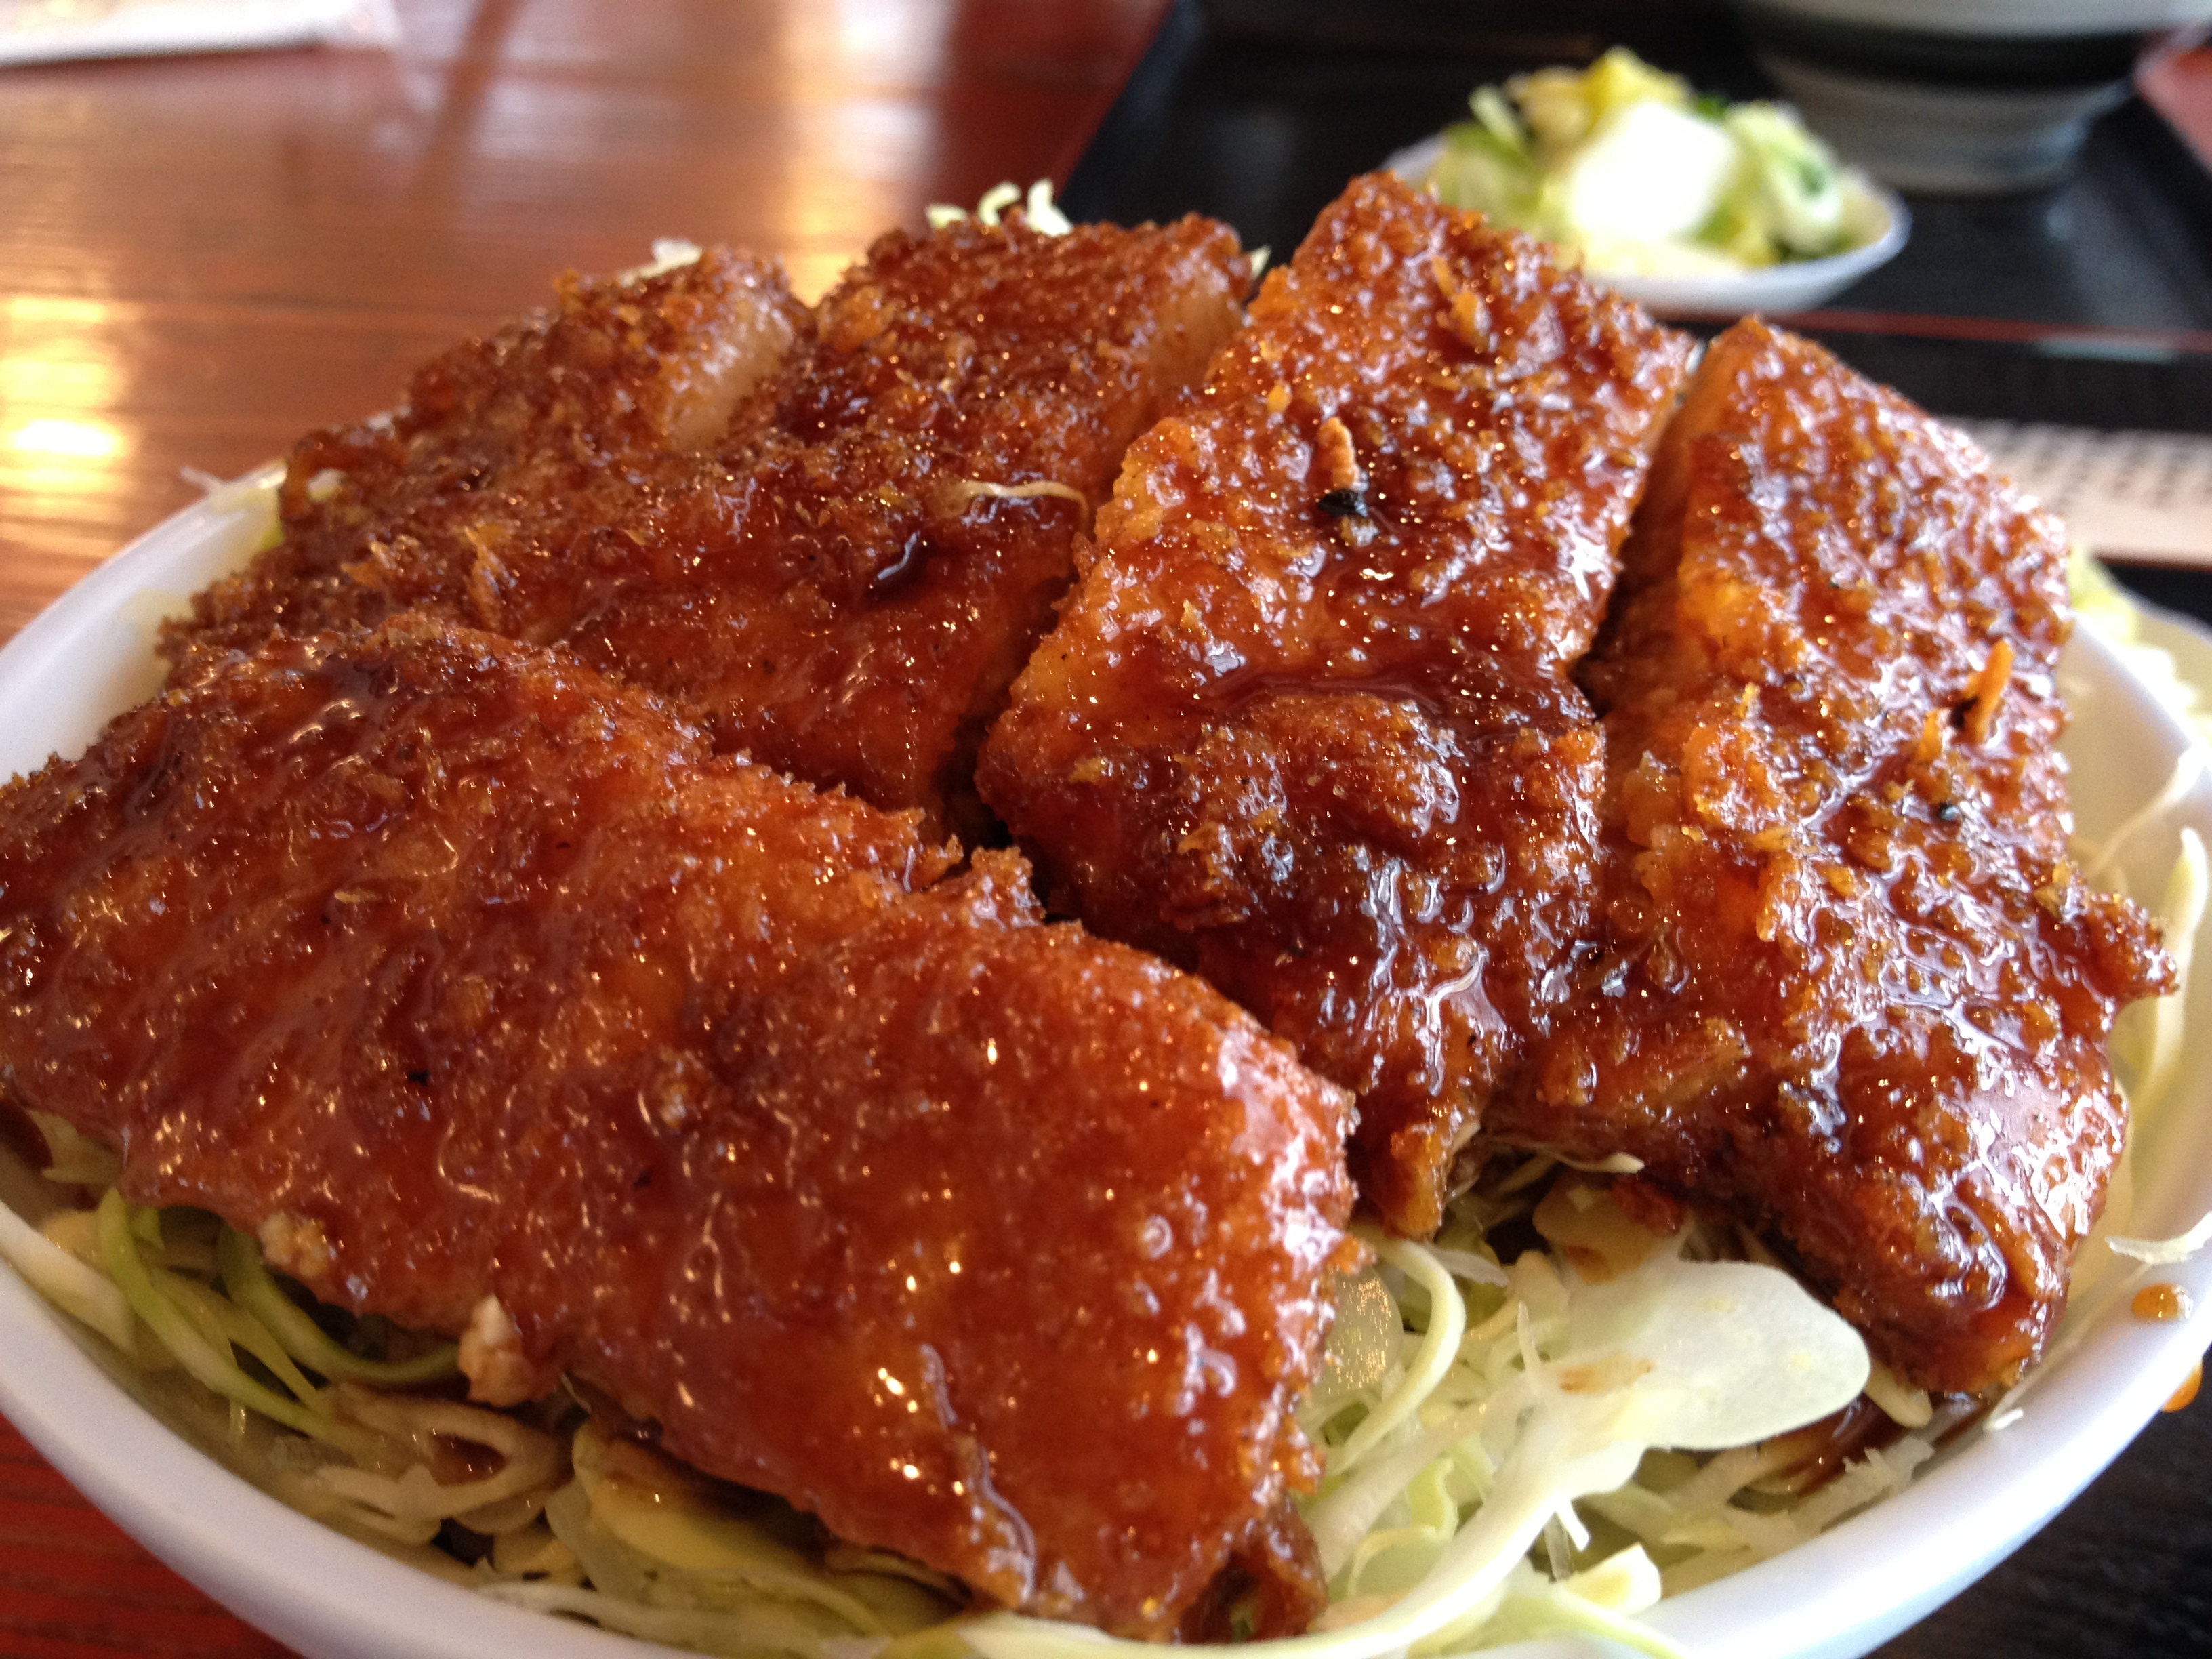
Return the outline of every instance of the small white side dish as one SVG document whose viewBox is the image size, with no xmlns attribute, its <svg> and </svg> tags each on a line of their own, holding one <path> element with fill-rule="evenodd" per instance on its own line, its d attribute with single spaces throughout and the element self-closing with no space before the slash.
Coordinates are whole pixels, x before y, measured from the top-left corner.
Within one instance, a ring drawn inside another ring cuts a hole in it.
<svg viewBox="0 0 2212 1659">
<path fill-rule="evenodd" d="M 2212 1338 L 2212 1251 L 2175 1266 L 2141 1270 L 2096 1242 L 2085 1251 L 2077 1297 L 2053 1354 L 2018 1400 L 2018 1416 L 2000 1431 L 1970 1431 L 1904 1493 L 1771 1562 L 1660 1605 L 1647 1620 L 1702 1659 L 1844 1659 L 1864 1652 L 1961 1589 L 2018 1545 L 2111 1461 L 2175 1389 Z M 669 1650 L 495 1603 L 382 1557 L 263 1496 L 179 1438 L 142 1409 L 87 1353 L 84 1338 L 10 1273 L 0 1268 L 0 1408 L 66 1476 L 148 1547 L 229 1607 L 313 1659 L 483 1659 L 522 1652 L 548 1659 L 621 1659 Z M 266 490 L 234 489 L 177 515 L 100 568 L 0 650 L 0 776 L 81 750 L 108 717 L 157 684 L 150 642 L 157 617 L 249 552 L 269 523 Z M 2162 790 L 2193 738 L 2114 651 L 2083 629 L 2063 674 L 2077 718 L 2070 748 L 2083 834 L 2094 842 Z M 2212 984 L 2201 974 L 2191 985 L 2190 1031 L 2176 1092 L 2138 1129 L 2130 1212 L 2109 1222 L 2129 1235 L 2179 1235 L 2212 1208 Z M 2202 776 L 2177 805 L 2131 838 L 2120 865 L 2136 892 L 2160 892 L 2185 825 L 2212 842 L 2212 781 Z M 2135 1286 L 2153 1277 L 2184 1286 L 2195 1312 L 2176 1324 L 2141 1323 L 2127 1306 Z M 1497 1650 L 1528 1659 L 1590 1654 L 1586 1644 L 1542 1643 Z"/>
<path fill-rule="evenodd" d="M 1844 184 L 1847 221 L 1855 228 L 1856 245 L 1843 252 L 1815 259 L 1784 262 L 1731 276 L 1671 276 L 1590 273 L 1593 279 L 1644 305 L 1656 314 L 1777 314 L 1816 307 L 1895 256 L 1909 239 L 1911 218 L 1904 203 L 1893 193 L 1864 179 L 1851 179 Z M 1433 135 L 1386 158 L 1382 167 L 1417 186 L 1425 183 L 1443 148 L 1442 135 Z"/>
</svg>

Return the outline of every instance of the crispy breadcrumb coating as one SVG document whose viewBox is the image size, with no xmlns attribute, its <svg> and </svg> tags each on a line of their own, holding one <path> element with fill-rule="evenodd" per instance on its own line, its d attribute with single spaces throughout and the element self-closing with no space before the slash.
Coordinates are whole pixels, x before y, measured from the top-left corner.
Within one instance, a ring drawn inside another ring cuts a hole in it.
<svg viewBox="0 0 2212 1659">
<path fill-rule="evenodd" d="M 1715 343 L 1667 440 L 1629 549 L 1618 612 L 1584 672 L 1608 738 L 1604 951 L 1518 1081 L 1492 1102 L 1489 1131 L 1585 1159 L 1625 1152 L 1644 1161 L 1644 1178 L 1734 1212 L 1778 1238 L 1897 1370 L 1930 1389 L 1972 1391 L 2012 1378 L 2036 1354 L 2063 1306 L 2073 1253 L 2097 1216 L 2125 1123 L 2106 1045 L 2118 1006 L 2169 988 L 2172 966 L 2134 904 L 2089 889 L 2072 866 L 2055 665 L 2068 629 L 2063 526 L 1996 475 L 1967 441 L 1797 337 L 1747 321 Z"/>
<path fill-rule="evenodd" d="M 963 1579 L 984 1599 L 1139 1635 L 1165 1635 L 1231 1563 L 1301 1625 L 1321 1595 L 1288 1496 L 1319 1474 L 1291 1410 L 1318 1366 L 1352 1194 L 1340 1151 L 1346 1099 L 1209 987 L 1126 948 L 1041 922 L 1018 855 L 985 853 L 961 874 L 913 821 L 723 757 L 659 703 L 565 659 L 441 623 L 404 618 L 370 635 L 275 641 L 117 720 L 91 751 L 0 790 L 0 1087 L 118 1148 L 133 1200 L 199 1206 L 286 1246 L 271 1253 L 325 1300 L 471 1340 L 470 1368 L 495 1399 L 570 1370 L 652 1422 L 672 1454 L 812 1510 L 848 1541 L 895 1550 Z"/>
<path fill-rule="evenodd" d="M 1141 944 L 1204 974 L 1297 1044 L 1308 1063 L 1360 1094 L 1355 1166 L 1363 1193 L 1405 1232 L 1434 1230 L 1455 1158 L 1492 1087 L 1565 988 L 1570 955 L 1592 927 L 1601 735 L 1568 672 L 1595 633 L 1632 507 L 1688 357 L 1688 343 L 1556 265 L 1540 248 L 1377 176 L 1354 182 L 1254 303 L 1251 325 L 1217 356 L 1200 392 L 1133 447 L 1084 574 L 985 748 L 978 784 L 1047 874 L 1051 892 L 1099 933 Z"/>
</svg>

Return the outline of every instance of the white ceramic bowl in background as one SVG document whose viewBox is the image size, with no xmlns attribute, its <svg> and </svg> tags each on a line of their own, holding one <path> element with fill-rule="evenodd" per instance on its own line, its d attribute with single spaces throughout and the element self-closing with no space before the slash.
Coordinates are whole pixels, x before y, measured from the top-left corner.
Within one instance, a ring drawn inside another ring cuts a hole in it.
<svg viewBox="0 0 2212 1659">
<path fill-rule="evenodd" d="M 1845 183 L 1848 216 L 1863 229 L 1857 245 L 1840 253 L 1815 259 L 1789 261 L 1732 276 L 1658 276 L 1589 273 L 1593 280 L 1638 301 L 1657 315 L 1771 315 L 1805 310 L 1820 304 L 1895 256 L 1909 238 L 1911 219 L 1904 204 L 1895 195 L 1868 181 L 1854 179 Z M 1383 167 L 1417 186 L 1425 184 L 1444 147 L 1442 135 L 1435 135 L 1389 155 Z"/>
<path fill-rule="evenodd" d="M 2057 182 L 2070 170 L 2095 118 L 2128 97 L 2136 64 L 2147 54 L 2172 46 L 2212 20 L 2212 0 L 1734 0 L 1757 58 L 1814 129 L 1844 155 L 1902 189 L 1946 194 L 1993 194 L 2030 191 Z"/>
<path fill-rule="evenodd" d="M 2212 1253 L 2155 1273 L 2187 1289 L 2196 1310 L 2185 1322 L 2146 1325 L 2129 1315 L 2128 1293 L 2142 1275 L 2101 1253 L 2087 1268 L 2057 1349 L 2023 1399 L 2020 1419 L 2000 1433 L 1970 1432 L 1909 1490 L 1778 1559 L 1661 1605 L 1648 1620 L 1702 1659 L 1843 1659 L 1863 1653 L 1961 1589 L 2023 1540 L 2113 1458 L 2178 1386 L 2212 1336 Z M 238 1480 L 152 1419 L 88 1357 L 74 1327 L 0 1268 L 0 1409 L 81 1490 L 157 1555 L 242 1616 L 313 1659 L 627 1659 L 668 1650 L 496 1604 L 404 1566 L 298 1515 Z M 241 491 L 181 513 L 97 570 L 0 651 L 0 776 L 83 748 L 106 719 L 153 687 L 152 624 L 247 551 L 267 522 L 266 495 Z M 2116 654 L 2083 630 L 2065 672 L 2078 718 L 2071 750 L 2085 834 L 2094 837 L 2163 787 L 2191 736 Z M 2158 1236 L 2181 1233 L 2212 1207 L 2212 975 L 2191 987 L 2191 1031 L 2177 1092 L 2137 1135 L 2136 1202 L 2126 1231 Z M 2212 781 L 2201 781 L 2176 810 L 2133 842 L 2126 872 L 2136 891 L 2157 891 L 2185 823 L 2212 841 Z M 1589 1656 L 1587 1644 L 1531 1644 L 1501 1653 Z"/>
</svg>

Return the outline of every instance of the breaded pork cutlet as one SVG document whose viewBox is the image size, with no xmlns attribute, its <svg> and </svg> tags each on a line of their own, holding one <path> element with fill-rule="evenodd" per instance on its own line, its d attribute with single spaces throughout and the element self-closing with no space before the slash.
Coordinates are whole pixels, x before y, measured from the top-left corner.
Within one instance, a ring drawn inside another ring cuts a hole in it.
<svg viewBox="0 0 2212 1659">
<path fill-rule="evenodd" d="M 931 824 L 978 839 L 988 827 L 970 787 L 975 746 L 1073 575 L 1073 539 L 1109 491 L 1126 447 L 1197 374 L 1236 322 L 1249 276 L 1231 231 L 1194 216 L 1166 228 L 1087 225 L 1054 237 L 1016 217 L 995 227 L 965 220 L 923 237 L 887 234 L 824 301 L 795 348 L 700 456 L 585 453 L 555 421 L 532 424 L 521 439 L 544 494 L 472 477 L 479 417 L 503 431 L 508 404 L 544 404 L 544 361 L 510 355 L 514 386 L 457 411 L 388 466 L 355 480 L 346 457 L 355 445 L 380 458 L 391 445 L 375 428 L 311 438 L 294 459 L 284 495 L 287 544 L 202 602 L 200 634 L 234 644 L 275 623 L 354 625 L 407 605 L 536 642 L 565 642 L 602 671 L 679 698 L 719 745 L 890 808 L 922 807 Z M 481 360 L 482 348 L 465 348 L 419 378 L 416 400 Z M 307 573 L 341 591 L 309 606 L 295 599 Z M 411 404 L 398 427 L 411 435 L 422 420 Z"/>
<path fill-rule="evenodd" d="M 562 279 L 553 309 L 446 352 L 415 374 L 404 405 L 387 418 L 309 434 L 290 455 L 279 499 L 283 543 L 195 598 L 193 617 L 170 627 L 164 646 L 173 659 L 255 647 L 271 634 L 369 628 L 401 609 L 427 606 L 489 630 L 539 640 L 556 636 L 594 601 L 602 567 L 635 552 L 621 532 L 660 493 L 697 488 L 701 458 L 724 437 L 732 412 L 811 327 L 775 263 L 721 250 L 667 268 L 602 280 Z"/>
<path fill-rule="evenodd" d="M 2072 1254 L 2097 1215 L 2125 1125 L 2106 1047 L 2118 1006 L 2168 988 L 2172 969 L 2146 919 L 2127 901 L 2089 890 L 2073 868 L 2054 666 L 2068 629 L 2063 527 L 1990 471 L 1970 443 L 1803 341 L 1747 322 L 1714 344 L 1668 438 L 1631 542 L 1619 611 L 1584 673 L 1607 731 L 1606 950 L 1519 1079 L 1492 1102 L 1488 1132 L 1583 1159 L 1631 1154 L 1650 1182 L 1734 1213 L 1778 1239 L 1905 1376 L 1939 1390 L 1977 1390 L 2017 1375 L 2063 1308 Z"/>
<path fill-rule="evenodd" d="M 1298 1045 L 1308 1063 L 1360 1094 L 1354 1173 L 1395 1228 L 1422 1234 L 1437 1225 L 1453 1162 L 1494 1083 L 1564 991 L 1570 952 L 1590 929 L 1601 743 L 1569 668 L 1594 635 L 1653 444 L 1686 368 L 1688 343 L 1556 265 L 1537 246 L 1377 176 L 1354 181 L 1254 302 L 1250 325 L 1215 357 L 1201 392 L 1133 447 L 1082 577 L 984 749 L 978 787 L 1048 874 L 1050 892 L 1099 933 L 1143 945 L 1201 973 Z"/>
<path fill-rule="evenodd" d="M 200 1206 L 259 1236 L 273 1261 L 329 1301 L 464 1338 L 463 1364 L 482 1399 L 526 1398 L 565 1369 L 592 1382 L 702 1469 L 787 1497 L 853 1542 L 890 1548 L 963 1579 L 985 1600 L 1154 1637 L 1171 1631 L 1227 1564 L 1267 1583 L 1281 1628 L 1316 1606 L 1285 1495 L 1318 1473 L 1291 1408 L 1318 1365 L 1352 1194 L 1340 1147 L 1346 1099 L 1213 990 L 1131 950 L 1040 921 L 1018 855 L 984 853 L 961 875 L 912 822 L 709 750 L 698 732 L 562 656 L 404 617 L 372 635 L 277 641 L 116 720 L 84 759 L 55 763 L 0 795 L 0 1089 L 117 1147 L 132 1200 Z"/>
<path fill-rule="evenodd" d="M 994 228 L 963 219 L 922 238 L 888 234 L 822 303 L 814 337 L 740 413 L 722 455 L 744 487 L 727 514 L 690 521 L 690 497 L 647 537 L 644 566 L 570 635 L 577 650 L 607 671 L 681 696 L 706 720 L 719 744 L 892 809 L 914 806 L 973 842 L 988 823 L 972 793 L 975 750 L 1073 575 L 1073 539 L 1109 494 L 1127 445 L 1191 382 L 1237 323 L 1249 276 L 1231 230 L 1194 216 L 1164 228 L 1087 225 L 1048 236 L 1016 217 Z"/>
</svg>

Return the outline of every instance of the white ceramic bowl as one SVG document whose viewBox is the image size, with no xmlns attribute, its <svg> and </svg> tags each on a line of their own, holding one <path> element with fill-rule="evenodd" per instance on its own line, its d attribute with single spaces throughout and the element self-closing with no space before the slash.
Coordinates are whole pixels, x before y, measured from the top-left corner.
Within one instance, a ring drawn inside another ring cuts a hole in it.
<svg viewBox="0 0 2212 1659">
<path fill-rule="evenodd" d="M 2139 1273 L 2102 1253 L 2085 1270 L 2058 1346 L 2003 1432 L 1969 1434 L 1905 1492 L 1779 1559 L 1661 1605 L 1649 1621 L 1704 1659 L 1840 1659 L 1863 1652 L 1964 1587 L 2039 1528 L 2117 1454 L 2175 1389 L 2212 1336 L 2212 1252 L 2155 1274 L 2185 1287 L 2197 1310 L 2184 1323 L 2142 1324 L 2126 1308 Z M 523 1653 L 542 1659 L 623 1659 L 668 1650 L 496 1604 L 411 1570 L 299 1516 L 239 1480 L 148 1416 L 88 1355 L 82 1335 L 5 1269 L 0 1269 L 0 1410 L 86 1494 L 162 1559 L 240 1614 L 313 1659 L 484 1659 Z M 85 746 L 105 720 L 154 686 L 151 627 L 187 594 L 242 558 L 267 523 L 267 495 L 240 491 L 183 512 L 94 572 L 0 651 L 0 776 Z M 2191 738 L 2118 655 L 2083 630 L 2065 673 L 2078 719 L 2070 748 L 2084 832 L 2094 837 L 2159 792 Z M 2200 975 L 2191 988 L 2191 1030 L 2176 1093 L 2138 1134 L 2131 1233 L 2177 1235 L 2212 1208 L 2212 975 Z M 2158 890 L 2185 823 L 2212 841 L 2212 781 L 2204 781 L 2132 844 L 2125 871 L 2138 891 Z M 1510 1653 L 1588 1656 L 1588 1648 L 1543 1643 Z M 2204 653 L 2192 636 L 2177 632 L 2162 641 Z"/>
<path fill-rule="evenodd" d="M 2147 55 L 2171 48 L 2212 21 L 2212 0 L 1734 0 L 1756 58 L 1812 126 L 1848 158 L 1905 190 L 1963 195 L 2014 193 L 2049 186 L 2069 172 L 2095 118 L 2128 97 L 2136 64 Z"/>
<path fill-rule="evenodd" d="M 1593 279 L 1665 316 L 1778 314 L 1805 310 L 1819 305 L 1898 254 L 1910 236 L 1911 216 L 1904 203 L 1892 192 L 1861 178 L 1845 182 L 1847 215 L 1863 228 L 1861 240 L 1848 251 L 1820 258 L 1786 262 L 1733 276 L 1664 276 L 1590 273 Z M 1442 152 L 1444 142 L 1439 133 L 1391 155 L 1382 166 L 1415 185 L 1425 185 Z"/>
</svg>

